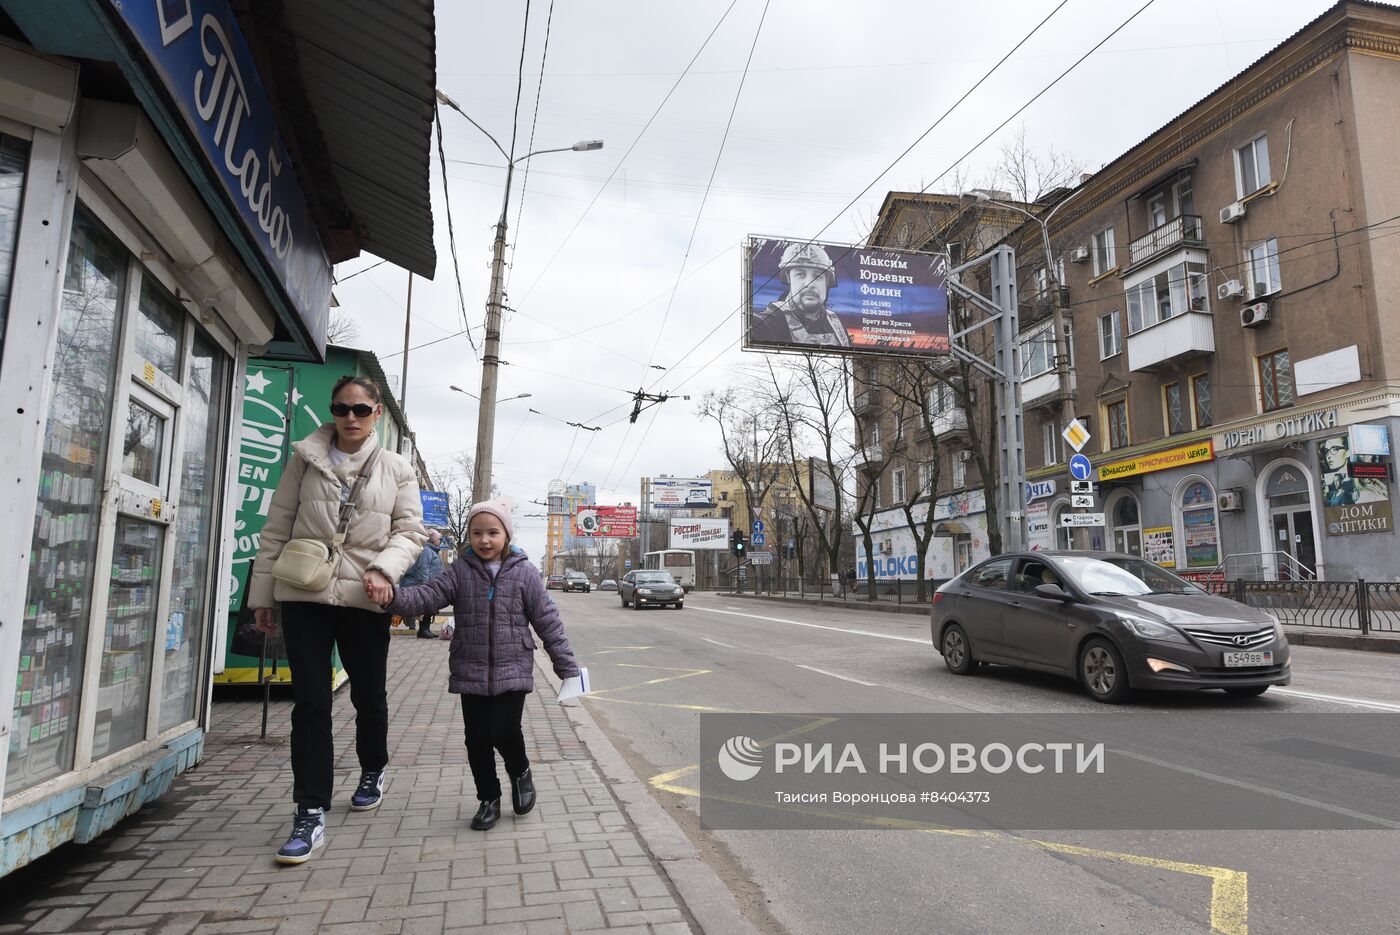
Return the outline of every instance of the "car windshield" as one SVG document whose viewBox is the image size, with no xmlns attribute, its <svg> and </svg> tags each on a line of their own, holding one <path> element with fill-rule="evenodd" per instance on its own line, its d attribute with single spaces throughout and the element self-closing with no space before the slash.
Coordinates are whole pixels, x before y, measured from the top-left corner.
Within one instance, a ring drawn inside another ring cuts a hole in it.
<svg viewBox="0 0 1400 935">
<path fill-rule="evenodd" d="M 587 577 L 581 573 L 570 573 L 566 576 L 571 580 L 583 580 Z"/>
<path fill-rule="evenodd" d="M 673 585 L 675 582 L 669 573 L 665 572 L 650 572 L 643 574 L 638 574 L 635 581 L 639 584 L 668 584 Z"/>
<path fill-rule="evenodd" d="M 1060 556 L 1056 560 L 1069 577 L 1080 589 L 1097 596 L 1140 596 L 1154 594 L 1203 594 L 1202 589 L 1145 560 L 1126 555 L 1119 558 L 1102 559 L 1077 556 Z"/>
</svg>

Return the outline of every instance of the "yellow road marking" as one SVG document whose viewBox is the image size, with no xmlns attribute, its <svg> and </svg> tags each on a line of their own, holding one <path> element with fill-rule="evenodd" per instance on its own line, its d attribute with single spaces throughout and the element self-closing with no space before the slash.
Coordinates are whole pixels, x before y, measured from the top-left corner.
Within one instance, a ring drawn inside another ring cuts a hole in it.
<svg viewBox="0 0 1400 935">
<path fill-rule="evenodd" d="M 619 668 L 627 668 L 648 669 L 662 671 L 677 672 L 682 674 L 661 677 L 590 692 L 590 697 L 596 697 L 631 689 L 669 682 L 705 674 L 710 674 L 714 670 L 652 666 L 624 663 L 618 663 Z"/>
</svg>

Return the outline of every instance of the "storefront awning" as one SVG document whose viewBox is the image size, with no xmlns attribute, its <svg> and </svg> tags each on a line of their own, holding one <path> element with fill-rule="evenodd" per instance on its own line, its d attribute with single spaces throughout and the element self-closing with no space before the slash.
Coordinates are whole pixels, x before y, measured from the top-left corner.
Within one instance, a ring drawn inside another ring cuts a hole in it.
<svg viewBox="0 0 1400 935">
<path fill-rule="evenodd" d="M 434 2 L 425 0 L 253 0 L 248 11 L 260 41 L 270 48 L 286 48 L 288 55 L 274 55 L 266 65 L 275 73 L 285 133 L 294 139 L 304 187 L 326 235 L 326 250 L 333 264 L 363 249 L 424 277 L 432 278 L 436 264 L 430 194 L 431 140 L 435 93 Z"/>
</svg>

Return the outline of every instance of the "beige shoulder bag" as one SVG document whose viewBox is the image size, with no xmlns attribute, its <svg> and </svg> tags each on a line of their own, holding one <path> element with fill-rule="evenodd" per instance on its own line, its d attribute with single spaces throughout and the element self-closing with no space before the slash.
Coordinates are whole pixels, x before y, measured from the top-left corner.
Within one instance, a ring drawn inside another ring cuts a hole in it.
<svg viewBox="0 0 1400 935">
<path fill-rule="evenodd" d="M 369 455 L 345 501 L 340 506 L 337 528 L 330 544 L 311 538 L 294 538 L 286 543 L 271 570 L 272 577 L 300 590 L 322 592 L 331 582 L 340 556 L 350 520 L 355 510 L 362 489 L 377 463 L 380 451 L 377 446 Z"/>
</svg>

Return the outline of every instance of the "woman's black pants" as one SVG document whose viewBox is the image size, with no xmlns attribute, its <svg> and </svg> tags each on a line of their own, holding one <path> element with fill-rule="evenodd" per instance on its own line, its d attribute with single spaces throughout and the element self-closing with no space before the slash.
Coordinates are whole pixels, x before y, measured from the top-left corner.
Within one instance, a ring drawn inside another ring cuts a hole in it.
<svg viewBox="0 0 1400 935">
<path fill-rule="evenodd" d="M 292 795 L 298 807 L 330 809 L 334 782 L 334 753 L 332 737 L 332 649 L 337 648 L 350 682 L 350 698 L 356 710 L 356 747 L 361 771 L 380 771 L 388 765 L 388 709 L 386 687 L 387 656 L 390 639 L 390 614 L 348 607 L 298 602 L 281 603 L 282 630 L 291 672 L 294 702 L 290 745 L 294 782 Z"/>
</svg>

